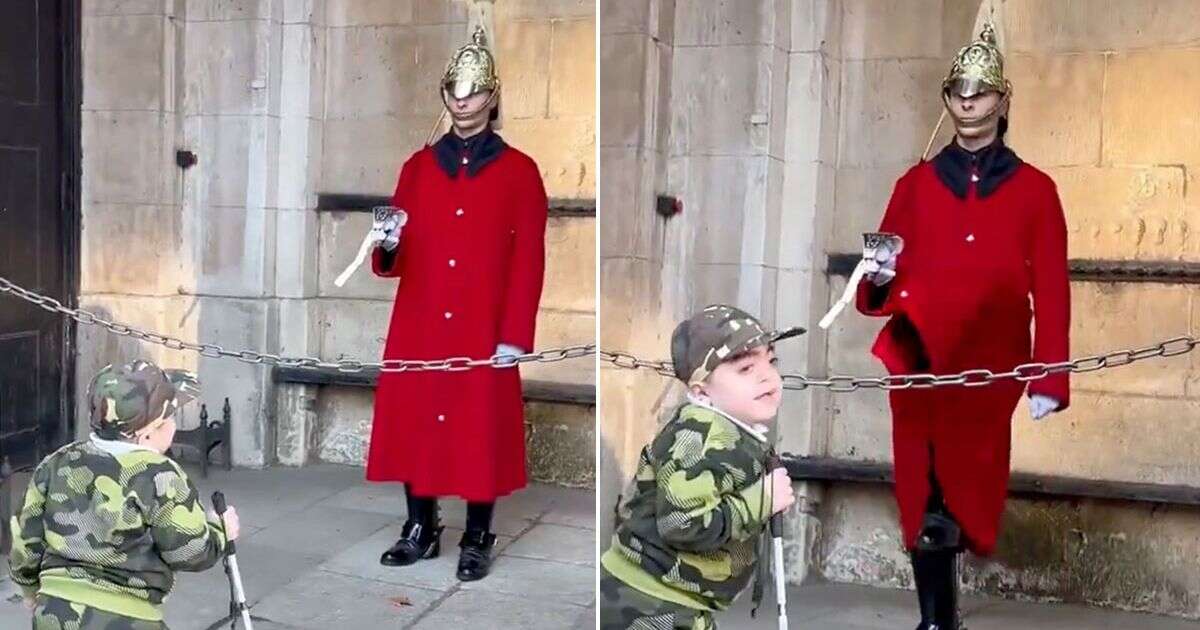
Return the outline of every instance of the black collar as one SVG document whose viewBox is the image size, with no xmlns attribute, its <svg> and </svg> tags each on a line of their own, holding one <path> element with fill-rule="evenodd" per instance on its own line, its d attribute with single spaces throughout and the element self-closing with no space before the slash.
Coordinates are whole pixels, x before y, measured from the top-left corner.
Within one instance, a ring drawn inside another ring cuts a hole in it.
<svg viewBox="0 0 1200 630">
<path fill-rule="evenodd" d="M 467 158 L 466 171 L 468 177 L 474 177 L 484 167 L 498 157 L 506 146 L 502 138 L 492 130 L 490 125 L 475 135 L 465 139 L 451 131 L 442 136 L 433 146 L 438 164 L 451 179 L 457 177 L 463 159 Z"/>
<path fill-rule="evenodd" d="M 988 197 L 1005 181 L 1014 174 L 1021 163 L 1020 158 L 1004 144 L 1000 137 L 995 142 L 988 146 L 973 152 L 966 150 L 953 140 L 931 160 L 941 182 L 962 200 L 966 198 L 972 173 L 978 173 L 977 194 L 980 198 Z"/>
</svg>

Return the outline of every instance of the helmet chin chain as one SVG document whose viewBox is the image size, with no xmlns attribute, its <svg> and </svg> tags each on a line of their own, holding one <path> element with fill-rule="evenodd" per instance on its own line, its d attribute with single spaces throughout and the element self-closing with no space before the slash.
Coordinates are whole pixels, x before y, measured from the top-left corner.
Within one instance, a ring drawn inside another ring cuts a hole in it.
<svg viewBox="0 0 1200 630">
<path fill-rule="evenodd" d="M 984 115 L 974 119 L 968 123 L 956 114 L 950 104 L 950 98 L 947 93 L 943 93 L 943 99 L 946 110 L 954 121 L 956 130 L 979 128 L 989 125 L 998 118 L 999 118 L 1010 101 L 1011 89 L 1004 93 L 999 101 Z"/>
</svg>

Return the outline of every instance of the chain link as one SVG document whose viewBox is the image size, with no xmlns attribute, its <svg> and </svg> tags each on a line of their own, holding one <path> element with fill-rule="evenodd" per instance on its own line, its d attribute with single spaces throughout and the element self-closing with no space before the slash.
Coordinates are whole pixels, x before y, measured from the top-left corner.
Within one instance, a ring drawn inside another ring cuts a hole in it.
<svg viewBox="0 0 1200 630">
<path fill-rule="evenodd" d="M 836 375 L 825 378 L 817 378 L 799 374 L 782 374 L 784 389 L 801 390 L 822 388 L 837 393 L 847 393 L 862 390 L 880 390 L 925 389 L 947 386 L 981 387 L 1009 379 L 1024 382 L 1035 381 L 1060 373 L 1083 373 L 1122 366 L 1152 358 L 1177 356 L 1192 352 L 1200 343 L 1199 339 L 1182 335 L 1155 345 L 1133 350 L 1122 350 L 1055 363 L 1032 362 L 1020 365 L 1008 371 L 996 372 L 986 369 L 973 369 L 947 375 L 921 374 L 894 375 L 879 377 L 865 377 Z M 600 350 L 599 359 L 625 369 L 647 368 L 668 376 L 675 376 L 670 362 L 643 360 L 627 353 Z"/>
<path fill-rule="evenodd" d="M 596 344 L 582 344 L 517 355 L 499 355 L 481 359 L 458 357 L 434 360 L 417 360 L 389 359 L 379 362 L 370 362 L 348 359 L 328 361 L 315 357 L 289 357 L 246 350 L 232 351 L 215 344 L 194 343 L 153 332 L 144 331 L 129 325 L 107 320 L 92 312 L 65 306 L 58 300 L 21 287 L 0 276 L 0 293 L 7 293 L 49 312 L 64 315 L 83 325 L 100 326 L 113 334 L 176 350 L 188 350 L 210 358 L 228 358 L 250 364 L 309 369 L 329 369 L 344 373 L 437 371 L 452 372 L 465 371 L 480 367 L 511 368 L 523 363 L 552 363 L 596 355 Z"/>
</svg>

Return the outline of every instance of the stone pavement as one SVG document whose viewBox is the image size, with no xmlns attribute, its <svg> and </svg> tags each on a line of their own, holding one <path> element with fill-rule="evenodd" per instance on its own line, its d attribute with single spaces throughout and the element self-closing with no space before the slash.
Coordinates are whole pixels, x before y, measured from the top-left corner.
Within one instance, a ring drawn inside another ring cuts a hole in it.
<svg viewBox="0 0 1200 630">
<path fill-rule="evenodd" d="M 813 584 L 788 590 L 789 627 L 798 630 L 912 630 L 918 623 L 914 593 L 906 591 L 836 584 Z M 966 625 L 971 630 L 1158 630 L 1200 630 L 1200 623 L 1160 616 L 1126 613 L 1081 606 L 1057 604 L 1036 604 L 1007 600 L 966 597 L 963 604 Z M 720 630 L 776 630 L 777 622 L 773 586 L 769 586 L 757 619 L 750 619 L 749 593 L 744 594 L 736 606 L 717 617 Z"/>
<path fill-rule="evenodd" d="M 454 576 L 466 507 L 462 501 L 443 501 L 443 522 L 446 526 L 440 558 L 404 568 L 382 567 L 377 557 L 398 537 L 405 509 L 400 485 L 365 484 L 361 467 L 318 466 L 296 469 L 211 471 L 208 481 L 189 469 L 207 499 L 218 488 L 239 511 L 244 529 L 238 544 L 239 563 L 258 630 L 400 629 L 424 630 L 450 628 L 566 630 L 594 628 L 595 538 L 593 491 L 535 485 L 498 503 L 495 518 L 498 557 L 489 578 L 475 583 L 460 583 Z M 203 630 L 228 612 L 228 583 L 220 566 L 202 574 L 183 574 L 165 609 L 171 630 Z M 7 579 L 7 559 L 0 556 L 0 627 L 6 630 L 30 627 L 19 603 L 8 599 L 13 586 Z"/>
</svg>

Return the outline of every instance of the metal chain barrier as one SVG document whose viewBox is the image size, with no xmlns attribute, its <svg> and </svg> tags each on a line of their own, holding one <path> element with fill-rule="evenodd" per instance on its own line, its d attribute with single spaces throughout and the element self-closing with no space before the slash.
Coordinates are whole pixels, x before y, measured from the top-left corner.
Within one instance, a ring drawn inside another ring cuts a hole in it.
<svg viewBox="0 0 1200 630">
<path fill-rule="evenodd" d="M 101 327 L 118 336 L 128 337 L 174 350 L 192 351 L 209 358 L 228 358 L 251 364 L 312 369 L 334 369 L 340 372 L 353 373 L 370 371 L 391 372 L 436 371 L 456 372 L 482 367 L 506 368 L 525 363 L 550 363 L 591 356 L 596 352 L 596 344 L 583 344 L 512 356 L 499 355 L 481 359 L 466 357 L 455 357 L 433 360 L 414 360 L 390 359 L 379 362 L 371 362 L 346 359 L 327 361 L 314 357 L 289 357 L 246 350 L 232 351 L 215 344 L 192 343 L 173 337 L 141 330 L 132 326 L 108 320 L 88 311 L 65 306 L 58 300 L 23 288 L 0 276 L 0 293 L 7 293 L 49 312 L 64 315 L 81 324 Z"/>
<path fill-rule="evenodd" d="M 1032 362 L 1020 365 L 1008 371 L 996 372 L 986 369 L 974 369 L 948 375 L 920 374 L 895 375 L 880 377 L 834 376 L 826 378 L 816 378 L 798 374 L 782 374 L 785 389 L 798 390 L 821 388 L 840 393 L 874 389 L 880 390 L 923 389 L 946 386 L 980 387 L 1008 379 L 1024 382 L 1039 380 L 1058 373 L 1084 373 L 1122 366 L 1152 358 L 1177 356 L 1192 352 L 1200 343 L 1199 339 L 1188 336 L 1180 336 L 1155 345 L 1133 350 L 1122 350 L 1055 363 Z M 643 360 L 627 353 L 600 350 L 599 359 L 623 369 L 649 369 L 666 376 L 675 376 L 670 362 Z"/>
</svg>

